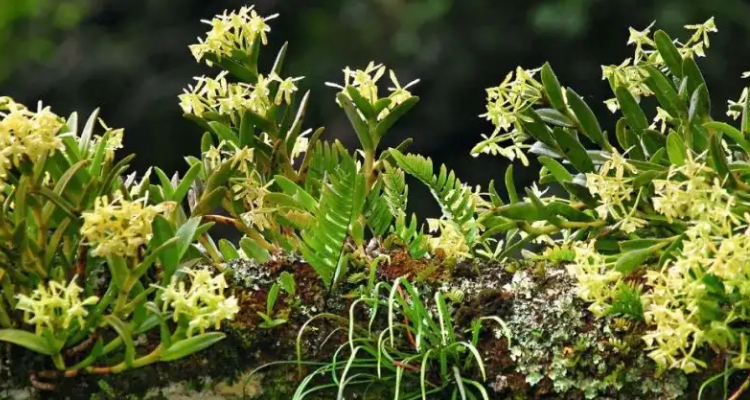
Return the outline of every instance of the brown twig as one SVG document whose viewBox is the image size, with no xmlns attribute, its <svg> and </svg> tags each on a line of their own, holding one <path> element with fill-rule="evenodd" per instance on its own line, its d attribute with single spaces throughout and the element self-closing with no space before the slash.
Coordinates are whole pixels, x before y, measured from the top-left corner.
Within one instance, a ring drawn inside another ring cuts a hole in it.
<svg viewBox="0 0 750 400">
<path fill-rule="evenodd" d="M 85 282 L 85 273 L 87 261 L 88 253 L 87 245 L 81 244 L 79 248 L 78 260 L 75 265 L 75 274 L 80 284 L 83 285 Z"/>
<path fill-rule="evenodd" d="M 240 221 L 234 218 L 220 215 L 203 215 L 202 217 L 204 221 L 211 222 L 215 222 L 219 224 L 231 226 L 240 231 L 244 231 L 244 227 Z"/>
<path fill-rule="evenodd" d="M 728 400 L 739 400 L 741 395 L 750 387 L 750 373 L 748 376 L 742 384 L 731 396 Z"/>
<path fill-rule="evenodd" d="M 31 383 L 33 387 L 41 391 L 53 391 L 56 389 L 57 385 L 53 383 L 39 381 L 37 377 L 37 374 L 31 374 L 29 378 Z"/>
<path fill-rule="evenodd" d="M 77 345 L 65 351 L 65 357 L 70 357 L 86 350 L 92 346 L 98 339 L 100 335 L 100 331 L 94 331 L 90 337 Z"/>
</svg>

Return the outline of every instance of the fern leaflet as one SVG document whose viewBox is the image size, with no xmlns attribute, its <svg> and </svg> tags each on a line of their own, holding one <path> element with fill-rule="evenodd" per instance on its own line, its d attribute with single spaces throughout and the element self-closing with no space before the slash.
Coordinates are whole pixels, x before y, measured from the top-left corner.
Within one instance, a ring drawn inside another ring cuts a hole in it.
<svg viewBox="0 0 750 400">
<path fill-rule="evenodd" d="M 310 229 L 303 230 L 301 234 L 302 240 L 300 247 L 303 257 L 308 261 L 328 287 L 332 288 L 340 279 L 348 261 L 344 251 L 346 241 L 352 225 L 360 215 L 364 204 L 365 184 L 364 179 L 357 171 L 355 161 L 343 148 L 335 147 L 335 151 L 340 154 L 332 157 L 339 158 L 340 162 L 331 173 L 325 176 L 321 182 L 320 197 L 317 207 L 314 211 L 315 223 Z"/>
<path fill-rule="evenodd" d="M 427 185 L 433 195 L 440 205 L 445 217 L 456 224 L 470 248 L 473 244 L 478 230 L 475 218 L 475 207 L 473 195 L 469 188 L 462 184 L 453 171 L 449 172 L 445 165 L 441 165 L 439 175 L 434 174 L 432 160 L 419 155 L 409 154 L 405 155 L 396 150 L 391 150 L 391 154 L 402 169 Z"/>
</svg>

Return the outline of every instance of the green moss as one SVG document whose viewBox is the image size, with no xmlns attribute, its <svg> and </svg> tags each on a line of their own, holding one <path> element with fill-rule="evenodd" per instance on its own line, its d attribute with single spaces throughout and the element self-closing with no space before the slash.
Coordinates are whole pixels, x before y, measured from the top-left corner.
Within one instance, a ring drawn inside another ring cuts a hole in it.
<svg viewBox="0 0 750 400">
<path fill-rule="evenodd" d="M 663 400 L 685 398 L 688 389 L 685 375 L 678 371 L 658 374 L 652 361 L 644 355 L 639 324 L 619 318 L 609 317 L 597 320 L 586 311 L 586 305 L 575 295 L 573 283 L 561 268 L 534 263 L 480 264 L 481 274 L 475 272 L 475 265 L 458 263 L 444 282 L 428 281 L 420 283 L 420 291 L 428 295 L 436 290 L 457 294 L 449 298 L 457 308 L 453 321 L 460 332 L 479 316 L 499 316 L 513 333 L 509 342 L 496 325 L 485 325 L 478 346 L 487 368 L 489 396 L 523 400 L 548 398 L 577 400 L 597 398 L 647 400 Z M 96 399 L 157 399 L 174 397 L 212 399 L 245 397 L 272 400 L 290 399 L 299 381 L 309 370 L 300 375 L 296 367 L 295 342 L 298 331 L 307 319 L 323 310 L 322 304 L 312 303 L 290 308 L 289 323 L 272 331 L 250 327 L 245 320 L 238 320 L 226 326 L 227 339 L 207 350 L 174 363 L 162 363 L 112 376 L 85 376 L 59 381 L 58 392 L 45 398 Z M 0 395 L 9 396 L 9 388 L 27 388 L 29 373 L 52 368 L 46 358 L 4 344 L 0 349 L 4 364 L 0 364 Z M 322 322 L 316 323 L 317 333 L 305 335 L 302 343 L 307 361 L 329 360 L 332 352 L 345 339 L 334 335 L 324 347 L 323 340 L 337 326 Z M 352 287 L 344 287 L 339 295 L 329 298 L 326 310 L 348 317 L 348 300 L 342 295 Z M 275 276 L 270 276 L 253 288 L 237 287 L 248 296 L 266 291 Z M 368 399 L 384 399 L 391 387 L 369 387 Z M 252 376 L 249 372 L 265 364 L 278 361 L 290 363 L 265 368 Z M 331 392 L 322 392 L 312 400 L 331 399 Z M 300 286 L 300 291 L 313 291 L 317 297 L 317 288 Z M 289 266 L 280 266 L 277 270 L 294 270 Z M 298 280 L 305 277 L 296 272 Z"/>
</svg>

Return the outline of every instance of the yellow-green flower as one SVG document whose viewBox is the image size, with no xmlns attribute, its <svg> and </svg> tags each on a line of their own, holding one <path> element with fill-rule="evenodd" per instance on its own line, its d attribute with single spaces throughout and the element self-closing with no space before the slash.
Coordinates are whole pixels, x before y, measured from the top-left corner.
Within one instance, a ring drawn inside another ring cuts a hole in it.
<svg viewBox="0 0 750 400">
<path fill-rule="evenodd" d="M 116 256 L 121 257 L 137 257 L 140 248 L 148 242 L 152 235 L 152 223 L 155 217 L 171 208 L 171 204 L 167 203 L 151 206 L 147 206 L 145 197 L 134 201 L 126 201 L 119 191 L 111 201 L 106 195 L 96 199 L 94 211 L 83 212 L 83 225 L 80 231 L 92 247 L 92 255 L 100 257 Z"/>
<path fill-rule="evenodd" d="M 13 167 L 17 167 L 24 159 L 35 163 L 45 155 L 61 149 L 62 141 L 57 135 L 65 123 L 62 119 L 50 111 L 49 107 L 39 109 L 35 112 L 31 111 L 24 106 L 15 102 L 9 97 L 0 97 L 0 198 L 1 198 L 7 175 Z"/>
<path fill-rule="evenodd" d="M 36 325 L 36 333 L 40 335 L 45 327 L 54 333 L 67 329 L 75 323 L 80 327 L 84 327 L 84 319 L 88 314 L 86 307 L 95 304 L 100 300 L 97 296 L 91 296 L 82 301 L 81 296 L 83 289 L 79 287 L 74 278 L 67 286 L 55 281 L 50 281 L 45 285 L 41 284 L 28 296 L 22 294 L 17 296 L 18 302 L 15 308 L 24 311 L 24 322 Z"/>
<path fill-rule="evenodd" d="M 203 333 L 208 329 L 220 329 L 222 320 L 232 320 L 239 311 L 237 300 L 234 296 L 226 297 L 225 290 L 228 286 L 223 274 L 212 275 L 208 268 L 194 269 L 185 268 L 183 270 L 191 281 L 188 289 L 185 282 L 174 276 L 168 286 L 164 288 L 161 296 L 164 310 L 172 309 L 174 320 L 177 321 L 183 314 L 189 321 L 187 335 L 191 336 L 197 331 Z"/>
<path fill-rule="evenodd" d="M 190 46 L 190 51 L 199 63 L 209 54 L 222 58 L 232 57 L 236 51 L 249 54 L 256 40 L 260 39 L 263 45 L 267 44 L 267 34 L 272 29 L 266 22 L 278 16 L 278 13 L 267 17 L 260 17 L 251 5 L 230 13 L 226 11 L 222 14 L 215 16 L 211 21 L 202 21 L 212 27 L 206 34 L 205 39 L 198 38 L 199 43 Z"/>
</svg>

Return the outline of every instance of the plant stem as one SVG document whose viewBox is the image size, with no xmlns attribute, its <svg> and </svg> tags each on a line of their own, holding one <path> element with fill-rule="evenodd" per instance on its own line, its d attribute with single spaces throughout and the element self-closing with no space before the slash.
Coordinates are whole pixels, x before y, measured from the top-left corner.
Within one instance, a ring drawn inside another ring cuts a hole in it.
<svg viewBox="0 0 750 400">
<path fill-rule="evenodd" d="M 728 400 L 739 400 L 741 395 L 750 387 L 750 373 L 748 376 L 742 384 L 732 395 Z"/>
<path fill-rule="evenodd" d="M 364 159 L 363 170 L 366 183 L 366 195 L 370 191 L 375 182 L 376 177 L 374 172 L 374 168 L 375 150 L 366 150 Z"/>
<path fill-rule="evenodd" d="M 0 327 L 5 328 L 9 328 L 12 326 L 12 322 L 5 308 L 4 302 L 1 297 L 0 300 Z M 2 276 L 0 276 L 1 280 Z"/>
</svg>

